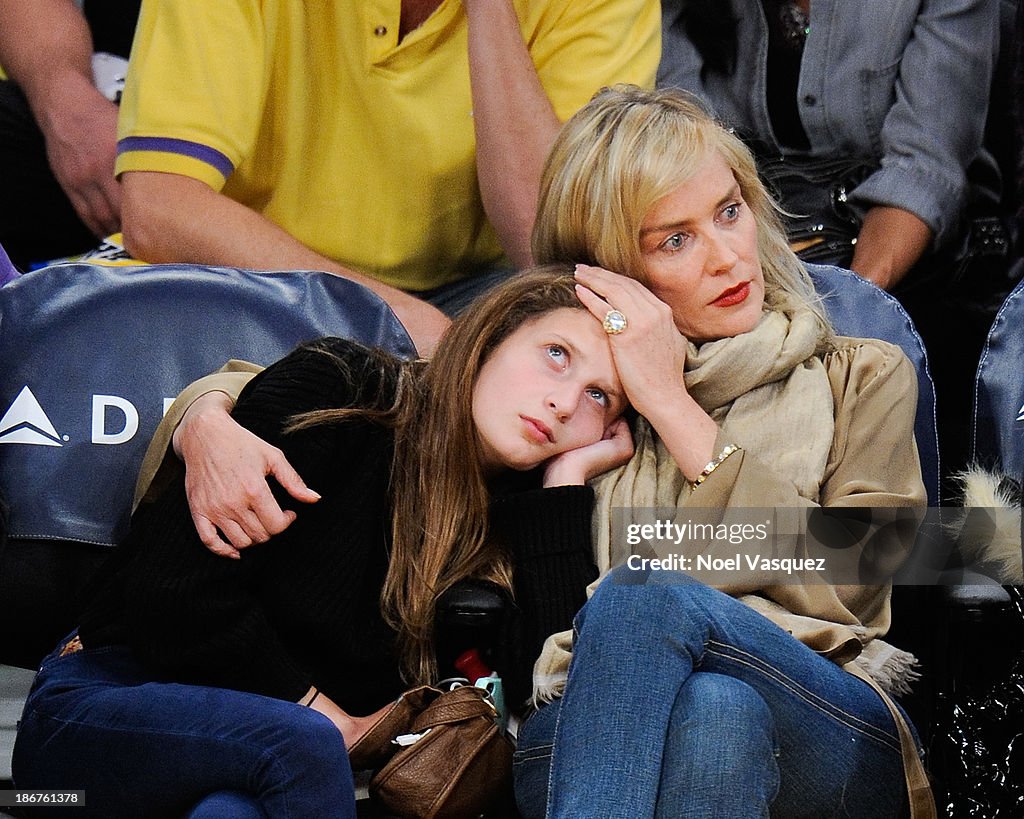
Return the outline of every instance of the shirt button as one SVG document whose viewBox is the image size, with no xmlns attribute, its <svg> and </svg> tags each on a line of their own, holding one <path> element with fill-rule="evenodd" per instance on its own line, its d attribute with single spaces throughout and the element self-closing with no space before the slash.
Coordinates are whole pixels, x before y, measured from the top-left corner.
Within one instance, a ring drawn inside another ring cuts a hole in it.
<svg viewBox="0 0 1024 819">
<path fill-rule="evenodd" d="M 376 36 L 381 37 L 387 34 L 387 28 L 382 25 L 378 25 L 373 32 Z"/>
<path fill-rule="evenodd" d="M 817 97 L 812 94 L 808 94 L 804 96 L 803 101 L 806 105 L 811 106 L 816 105 L 817 101 Z"/>
</svg>

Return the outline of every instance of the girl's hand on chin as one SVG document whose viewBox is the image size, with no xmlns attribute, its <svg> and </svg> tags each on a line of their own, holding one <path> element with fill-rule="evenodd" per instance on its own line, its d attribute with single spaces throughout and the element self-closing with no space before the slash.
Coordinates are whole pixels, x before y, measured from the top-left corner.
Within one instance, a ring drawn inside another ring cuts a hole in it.
<svg viewBox="0 0 1024 819">
<path fill-rule="evenodd" d="M 565 452 L 549 460 L 545 467 L 543 483 L 545 488 L 569 485 L 582 485 L 592 478 L 624 464 L 632 457 L 634 450 L 632 437 L 627 422 L 620 417 L 606 428 L 603 438 L 595 443 Z"/>
</svg>

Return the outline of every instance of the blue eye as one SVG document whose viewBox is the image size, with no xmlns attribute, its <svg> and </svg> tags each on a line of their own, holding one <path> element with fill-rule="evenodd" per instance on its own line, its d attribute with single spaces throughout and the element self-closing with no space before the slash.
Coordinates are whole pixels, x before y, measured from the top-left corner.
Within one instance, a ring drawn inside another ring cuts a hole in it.
<svg viewBox="0 0 1024 819">
<path fill-rule="evenodd" d="M 609 402 L 609 398 L 605 392 L 598 388 L 592 387 L 587 389 L 587 394 L 595 401 L 603 406 L 608 406 Z"/>
<path fill-rule="evenodd" d="M 681 248 L 685 240 L 685 236 L 679 232 L 670 236 L 662 243 L 662 247 L 671 250 L 677 250 Z"/>
<path fill-rule="evenodd" d="M 739 217 L 740 211 L 740 203 L 732 203 L 723 210 L 724 217 L 729 221 L 733 221 Z"/>
<path fill-rule="evenodd" d="M 552 359 L 560 364 L 564 363 L 566 356 L 566 351 L 562 346 L 555 344 L 547 345 L 547 353 Z"/>
</svg>

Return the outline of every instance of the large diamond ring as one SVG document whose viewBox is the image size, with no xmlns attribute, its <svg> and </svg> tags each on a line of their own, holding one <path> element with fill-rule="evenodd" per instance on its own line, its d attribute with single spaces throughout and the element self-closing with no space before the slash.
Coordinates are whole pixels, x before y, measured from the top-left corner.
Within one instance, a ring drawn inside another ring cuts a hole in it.
<svg viewBox="0 0 1024 819">
<path fill-rule="evenodd" d="M 622 332 L 627 328 L 628 324 L 627 320 L 624 314 L 618 310 L 612 309 L 607 312 L 603 322 L 603 327 L 606 333 L 610 335 L 618 334 Z"/>
</svg>

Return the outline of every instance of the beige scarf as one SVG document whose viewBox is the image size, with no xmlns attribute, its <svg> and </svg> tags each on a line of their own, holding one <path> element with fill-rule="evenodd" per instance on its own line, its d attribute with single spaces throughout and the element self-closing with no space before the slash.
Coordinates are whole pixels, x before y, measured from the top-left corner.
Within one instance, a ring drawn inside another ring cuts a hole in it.
<svg viewBox="0 0 1024 819">
<path fill-rule="evenodd" d="M 767 312 L 751 332 L 705 344 L 699 349 L 690 344 L 684 377 L 688 392 L 721 428 L 723 438 L 742 447 L 792 481 L 803 498 L 816 503 L 834 434 L 834 416 L 831 390 L 824 365 L 816 353 L 820 337 L 820 326 L 811 311 L 802 311 L 791 320 L 780 312 Z M 627 464 L 598 478 L 593 485 L 598 498 L 593 521 L 596 563 L 602 573 L 626 560 L 631 552 L 620 537 L 611 542 L 610 532 L 613 508 L 676 508 L 690 505 L 691 488 L 662 441 L 653 432 L 645 419 L 640 418 L 635 433 L 635 455 Z"/>
</svg>

